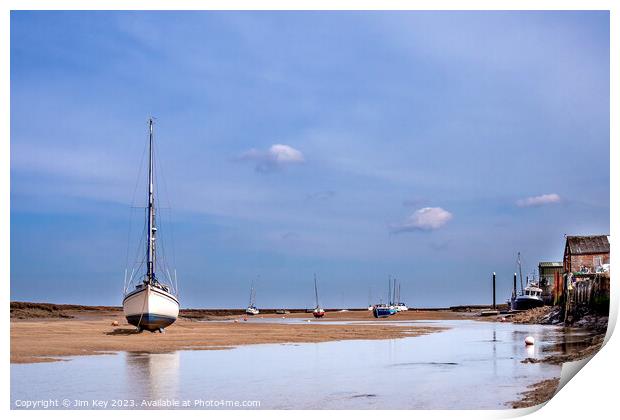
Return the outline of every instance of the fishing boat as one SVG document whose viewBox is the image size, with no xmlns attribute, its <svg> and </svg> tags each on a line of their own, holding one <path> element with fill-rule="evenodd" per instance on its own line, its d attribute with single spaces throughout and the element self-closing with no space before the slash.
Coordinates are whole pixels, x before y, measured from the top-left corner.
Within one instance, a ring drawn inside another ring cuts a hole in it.
<svg viewBox="0 0 620 420">
<path fill-rule="evenodd" d="M 315 297 L 316 301 L 316 305 L 312 313 L 315 318 L 322 318 L 325 314 L 325 313 L 324 309 L 320 307 L 318 295 L 318 291 L 316 275 L 315 274 L 314 279 Z"/>
<path fill-rule="evenodd" d="M 128 283 L 126 277 L 123 304 L 123 309 L 125 317 L 130 324 L 136 326 L 138 330 L 157 331 L 163 332 L 164 328 L 175 322 L 179 312 L 179 300 L 176 285 L 176 274 L 173 288 L 173 283 L 170 271 L 166 268 L 165 259 L 158 258 L 156 245 L 157 233 L 157 222 L 155 204 L 154 164 L 153 131 L 153 119 L 149 118 L 149 124 L 148 191 L 146 219 L 146 257 L 144 261 L 146 265 L 146 273 L 139 278 L 139 283 L 131 290 L 127 290 L 134 284 L 133 271 Z M 165 274 L 160 277 L 158 271 L 160 267 Z M 164 279 L 167 273 L 167 283 Z"/>
<path fill-rule="evenodd" d="M 249 315 L 257 315 L 261 312 L 259 310 L 255 305 L 256 290 L 254 285 L 254 281 L 252 280 L 250 289 L 250 293 L 249 304 L 245 312 Z"/>
<path fill-rule="evenodd" d="M 532 282 L 527 285 L 524 289 L 521 295 L 517 296 L 513 303 L 512 308 L 514 310 L 525 310 L 540 307 L 542 307 L 544 304 L 542 297 L 542 289 Z"/>
<path fill-rule="evenodd" d="M 542 298 L 542 290 L 537 283 L 531 282 L 526 277 L 526 287 L 523 286 L 521 256 L 520 251 L 518 254 L 517 262 L 519 273 L 521 288 L 521 294 L 517 296 L 516 289 L 516 280 L 515 283 L 515 289 L 511 301 L 511 310 L 525 310 L 544 306 L 544 302 Z"/>
</svg>

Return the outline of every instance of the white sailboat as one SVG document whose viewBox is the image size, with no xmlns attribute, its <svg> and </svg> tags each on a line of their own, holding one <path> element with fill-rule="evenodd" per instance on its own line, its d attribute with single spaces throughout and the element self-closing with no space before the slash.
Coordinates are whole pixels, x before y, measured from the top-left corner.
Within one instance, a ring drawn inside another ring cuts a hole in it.
<svg viewBox="0 0 620 420">
<path fill-rule="evenodd" d="M 396 298 L 395 300 L 396 304 L 395 309 L 396 307 L 397 312 L 408 311 L 408 308 L 405 303 L 401 302 L 401 286 L 400 282 L 399 282 L 396 288 Z"/>
<path fill-rule="evenodd" d="M 254 285 L 254 281 L 252 280 L 250 291 L 250 297 L 249 304 L 246 310 L 246 314 L 251 315 L 257 315 L 260 313 L 259 309 L 255 306 L 255 302 L 256 292 Z"/>
<path fill-rule="evenodd" d="M 176 321 L 179 311 L 179 300 L 176 291 L 172 290 L 173 283 L 168 270 L 167 275 L 168 284 L 158 277 L 155 270 L 160 267 L 157 263 L 156 242 L 157 227 L 155 208 L 153 132 L 153 119 L 149 118 L 149 147 L 148 170 L 148 199 L 146 221 L 146 272 L 133 290 L 127 290 L 128 285 L 133 284 L 131 279 L 126 285 L 123 302 L 123 311 L 128 322 L 137 327 L 139 331 L 146 330 L 163 332 L 163 329 Z"/>
<path fill-rule="evenodd" d="M 316 301 L 316 305 L 314 310 L 313 311 L 313 315 L 315 318 L 319 318 L 324 317 L 325 313 L 324 309 L 320 307 L 318 296 L 318 289 L 317 284 L 316 275 L 314 275 L 315 296 Z"/>
</svg>

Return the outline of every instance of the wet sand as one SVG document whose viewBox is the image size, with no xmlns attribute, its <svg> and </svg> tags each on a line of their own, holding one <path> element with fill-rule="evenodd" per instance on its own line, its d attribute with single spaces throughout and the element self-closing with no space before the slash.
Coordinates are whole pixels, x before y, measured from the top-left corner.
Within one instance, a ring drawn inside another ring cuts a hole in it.
<svg viewBox="0 0 620 420">
<path fill-rule="evenodd" d="M 536 383 L 528 387 L 528 390 L 520 394 L 521 395 L 521 399 L 512 403 L 512 408 L 525 408 L 545 403 L 553 397 L 557 391 L 559 386 L 559 378 L 553 378 Z"/>
<path fill-rule="evenodd" d="M 121 351 L 155 353 L 179 350 L 208 350 L 223 349 L 252 344 L 303 343 L 345 340 L 376 340 L 409 337 L 438 332 L 442 329 L 430 326 L 415 327 L 394 325 L 394 321 L 414 321 L 464 319 L 487 320 L 476 316 L 478 311 L 424 310 L 402 312 L 389 318 L 375 319 L 371 311 L 357 310 L 327 312 L 321 323 L 316 323 L 311 313 L 297 312 L 286 314 L 263 314 L 253 317 L 242 315 L 240 310 L 182 310 L 179 319 L 162 334 L 145 332 L 138 334 L 134 327 L 127 323 L 120 308 L 108 307 L 92 307 L 38 304 L 11 304 L 11 363 L 27 363 L 46 362 L 69 359 L 73 356 L 113 353 Z M 542 403 L 551 398 L 557 390 L 557 378 L 533 384 L 511 404 L 515 408 L 525 407 Z M 275 323 L 280 318 L 311 320 L 292 324 Z M 352 324 L 330 324 L 330 321 L 358 321 Z M 526 360 L 525 363 L 532 362 L 554 363 L 554 360 Z"/>
<path fill-rule="evenodd" d="M 79 355 L 89 355 L 122 351 L 143 352 L 167 352 L 177 350 L 203 350 L 227 348 L 241 345 L 273 343 L 301 343 L 345 340 L 392 339 L 422 335 L 440 331 L 437 327 L 417 327 L 383 324 L 385 320 L 373 318 L 370 311 L 328 312 L 323 321 L 365 320 L 369 323 L 342 325 L 325 323 L 315 324 L 311 314 L 302 313 L 281 315 L 260 315 L 255 318 L 307 318 L 312 322 L 295 324 L 281 324 L 262 322 L 243 321 L 243 316 L 208 317 L 210 319 L 233 320 L 232 322 L 202 322 L 181 317 L 162 334 L 145 332 L 137 333 L 135 328 L 127 323 L 121 310 L 93 309 L 63 309 L 63 314 L 72 317 L 17 319 L 11 319 L 11 363 L 48 362 Z M 469 315 L 446 311 L 410 311 L 390 317 L 389 321 L 443 319 L 461 319 Z"/>
</svg>

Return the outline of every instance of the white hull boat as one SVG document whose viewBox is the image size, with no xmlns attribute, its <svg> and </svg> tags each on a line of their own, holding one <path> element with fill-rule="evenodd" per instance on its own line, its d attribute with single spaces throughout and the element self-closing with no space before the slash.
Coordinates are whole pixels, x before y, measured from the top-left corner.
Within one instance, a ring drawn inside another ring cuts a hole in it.
<svg viewBox="0 0 620 420">
<path fill-rule="evenodd" d="M 316 277 L 316 273 L 314 277 L 315 295 L 316 304 L 315 308 L 312 313 L 315 318 L 322 318 L 325 314 L 325 313 L 324 309 L 320 306 L 319 302 L 318 293 L 318 289 Z"/>
<path fill-rule="evenodd" d="M 148 199 L 146 222 L 146 255 L 138 270 L 145 266 L 147 272 L 135 279 L 133 277 L 134 269 L 128 284 L 126 279 L 123 307 L 124 314 L 129 324 L 136 326 L 138 330 L 157 331 L 163 332 L 164 328 L 175 322 L 179 313 L 179 302 L 177 294 L 172 292 L 173 282 L 164 257 L 157 258 L 156 247 L 156 236 L 157 232 L 155 210 L 154 167 L 153 142 L 153 122 L 152 117 L 149 121 Z M 157 276 L 156 272 L 162 272 L 167 273 L 167 284 Z M 134 290 L 129 290 L 129 285 L 135 284 Z M 176 274 L 175 276 L 175 291 L 176 289 Z"/>
<path fill-rule="evenodd" d="M 257 315 L 261 312 L 255 307 L 248 307 L 246 310 L 246 314 L 251 315 Z"/>
<path fill-rule="evenodd" d="M 249 304 L 245 312 L 248 315 L 253 315 L 251 316 L 257 315 L 260 313 L 259 309 L 255 306 L 256 291 L 254 283 L 254 281 L 252 280 L 250 289 L 250 293 Z"/>
<path fill-rule="evenodd" d="M 123 309 L 125 317 L 129 323 L 141 329 L 152 331 L 167 327 L 176 321 L 179 311 L 179 302 L 177 298 L 169 292 L 162 288 L 154 285 L 139 285 L 133 292 L 127 294 L 123 301 Z"/>
</svg>

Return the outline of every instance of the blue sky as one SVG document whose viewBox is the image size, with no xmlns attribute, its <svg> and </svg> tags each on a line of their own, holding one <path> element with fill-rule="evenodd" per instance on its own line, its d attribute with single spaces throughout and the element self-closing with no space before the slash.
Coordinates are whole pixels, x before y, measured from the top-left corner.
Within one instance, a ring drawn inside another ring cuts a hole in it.
<svg viewBox="0 0 620 420">
<path fill-rule="evenodd" d="M 509 297 L 517 250 L 522 252 L 528 272 L 541 260 L 561 260 L 564 234 L 609 233 L 609 14 L 604 12 L 25 12 L 11 13 L 11 299 L 93 304 L 120 304 L 130 225 L 141 227 L 139 209 L 144 197 L 139 167 L 146 140 L 147 116 L 156 116 L 156 138 L 162 178 L 160 188 L 164 220 L 161 229 L 174 253 L 183 307 L 242 307 L 247 303 L 249 282 L 260 274 L 256 301 L 259 307 L 307 307 L 313 303 L 313 272 L 318 276 L 323 306 L 365 306 L 371 289 L 373 301 L 386 296 L 388 274 L 401 280 L 403 300 L 414 306 L 435 306 L 490 302 L 490 273 L 498 272 L 498 301 Z"/>
</svg>

